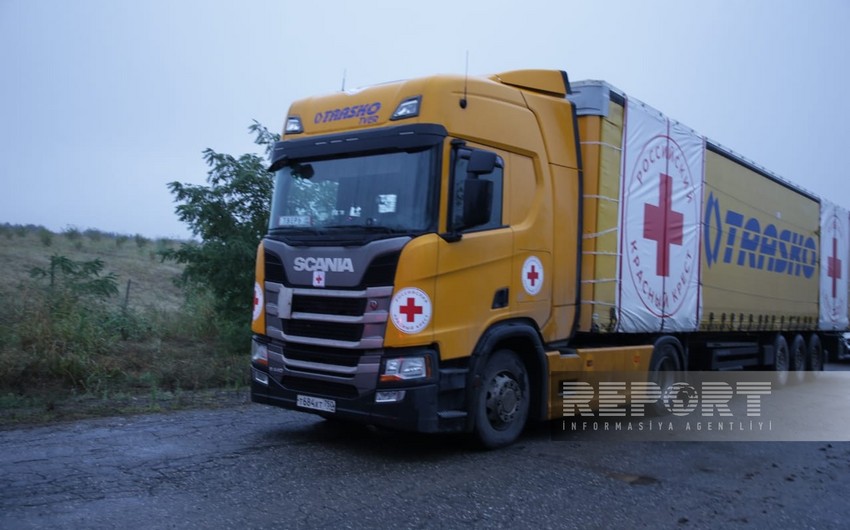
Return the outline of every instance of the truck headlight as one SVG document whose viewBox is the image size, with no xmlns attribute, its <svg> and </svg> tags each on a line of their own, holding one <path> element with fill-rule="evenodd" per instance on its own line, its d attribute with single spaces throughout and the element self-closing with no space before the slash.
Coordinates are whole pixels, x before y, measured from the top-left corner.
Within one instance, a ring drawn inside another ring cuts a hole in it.
<svg viewBox="0 0 850 530">
<path fill-rule="evenodd" d="M 430 365 L 427 357 L 403 357 L 401 358 L 387 359 L 384 364 L 384 368 L 380 377 L 381 382 L 389 382 L 406 381 L 415 379 L 426 378 L 430 375 Z"/>
<path fill-rule="evenodd" d="M 252 353 L 251 357 L 252 363 L 261 366 L 268 367 L 268 350 L 266 346 L 255 341 L 252 341 Z"/>
</svg>

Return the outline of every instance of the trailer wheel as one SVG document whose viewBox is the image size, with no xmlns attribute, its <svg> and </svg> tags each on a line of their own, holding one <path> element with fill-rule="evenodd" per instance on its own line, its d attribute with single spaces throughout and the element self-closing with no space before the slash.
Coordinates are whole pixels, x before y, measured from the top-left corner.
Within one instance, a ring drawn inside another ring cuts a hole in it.
<svg viewBox="0 0 850 530">
<path fill-rule="evenodd" d="M 790 355 L 787 342 L 782 334 L 777 334 L 773 344 L 774 350 L 774 359 L 775 381 L 778 386 L 783 386 L 787 384 L 789 375 L 789 371 Z"/>
<path fill-rule="evenodd" d="M 673 396 L 673 385 L 680 380 L 679 373 L 682 368 L 680 360 L 681 343 L 674 337 L 667 336 L 661 338 L 655 343 L 649 367 L 649 381 L 658 385 L 661 390 L 661 399 L 648 409 L 656 415 L 665 415 L 668 411 L 666 404 L 670 403 L 672 399 L 683 396 Z"/>
<path fill-rule="evenodd" d="M 793 372 L 793 383 L 802 383 L 805 377 L 807 349 L 806 343 L 801 334 L 795 335 L 790 348 L 790 368 Z"/>
<path fill-rule="evenodd" d="M 819 336 L 814 332 L 810 337 L 808 343 L 806 365 L 808 371 L 807 374 L 807 378 L 813 378 L 818 374 L 816 373 L 824 370 L 824 358 L 822 345 Z"/>
<path fill-rule="evenodd" d="M 515 352 L 508 350 L 499 350 L 492 354 L 483 369 L 480 386 L 477 391 L 475 423 L 475 431 L 478 439 L 484 447 L 491 449 L 505 446 L 514 442 L 522 432 L 528 419 L 530 402 L 529 381 L 527 370 L 523 362 Z"/>
</svg>

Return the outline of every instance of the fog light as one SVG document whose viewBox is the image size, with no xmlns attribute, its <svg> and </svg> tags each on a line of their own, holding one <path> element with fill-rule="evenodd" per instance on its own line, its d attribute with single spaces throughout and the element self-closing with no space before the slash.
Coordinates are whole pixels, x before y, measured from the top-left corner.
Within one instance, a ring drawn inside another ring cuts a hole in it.
<svg viewBox="0 0 850 530">
<path fill-rule="evenodd" d="M 253 369 L 253 379 L 258 383 L 263 385 L 268 386 L 268 375 L 265 373 L 255 369 Z"/>
<path fill-rule="evenodd" d="M 395 391 L 379 391 L 376 393 L 375 402 L 378 403 L 385 403 L 398 402 L 403 400 L 407 391 L 401 390 L 397 390 Z"/>
</svg>

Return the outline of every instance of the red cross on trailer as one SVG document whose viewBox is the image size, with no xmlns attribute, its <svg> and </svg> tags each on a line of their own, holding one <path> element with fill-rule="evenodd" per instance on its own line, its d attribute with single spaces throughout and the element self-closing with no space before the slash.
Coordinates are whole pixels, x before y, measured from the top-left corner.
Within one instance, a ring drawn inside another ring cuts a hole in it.
<svg viewBox="0 0 850 530">
<path fill-rule="evenodd" d="M 671 245 L 681 246 L 683 242 L 683 235 L 684 215 L 673 210 L 672 194 L 673 190 L 673 178 L 661 172 L 659 190 L 659 202 L 658 206 L 648 203 L 644 205 L 644 228 L 643 237 L 657 242 L 656 261 L 656 275 L 666 277 L 670 276 L 670 249 Z"/>
<path fill-rule="evenodd" d="M 828 277 L 832 279 L 832 298 L 837 298 L 837 283 L 842 277 L 841 271 L 842 261 L 838 257 L 838 242 L 837 238 L 832 238 L 832 255 L 828 259 L 828 269 L 827 273 Z"/>
</svg>

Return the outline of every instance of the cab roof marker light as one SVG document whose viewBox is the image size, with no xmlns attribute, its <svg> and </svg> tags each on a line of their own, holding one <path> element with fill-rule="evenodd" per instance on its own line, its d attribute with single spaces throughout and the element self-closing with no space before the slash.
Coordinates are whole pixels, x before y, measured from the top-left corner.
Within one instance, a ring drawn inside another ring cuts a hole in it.
<svg viewBox="0 0 850 530">
<path fill-rule="evenodd" d="M 304 132 L 303 126 L 300 117 L 296 116 L 292 116 L 287 118 L 285 127 L 284 134 L 299 134 Z"/>
<path fill-rule="evenodd" d="M 411 97 L 404 100 L 400 103 L 390 118 L 391 121 L 410 118 L 418 116 L 420 111 L 421 96 L 414 96 L 416 97 Z"/>
</svg>

